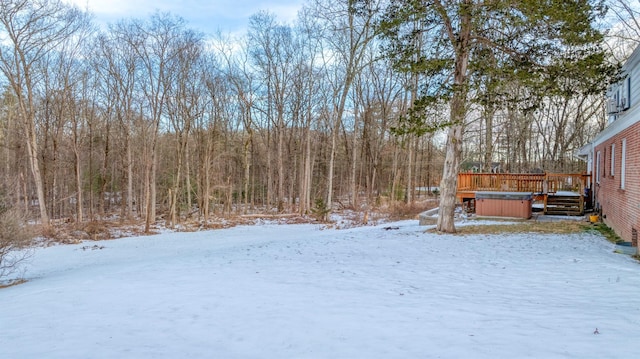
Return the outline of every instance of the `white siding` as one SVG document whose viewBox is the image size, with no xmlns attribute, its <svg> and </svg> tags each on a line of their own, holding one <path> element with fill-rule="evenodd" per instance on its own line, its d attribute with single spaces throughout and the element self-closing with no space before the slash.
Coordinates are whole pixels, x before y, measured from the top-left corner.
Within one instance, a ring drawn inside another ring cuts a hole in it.
<svg viewBox="0 0 640 359">
<path fill-rule="evenodd" d="M 628 88 L 629 97 L 628 102 L 628 109 L 615 113 L 608 113 L 609 122 L 606 128 L 599 134 L 595 138 L 592 143 L 594 147 L 605 142 L 617 134 L 636 123 L 640 121 L 640 46 L 638 46 L 627 62 L 622 68 L 622 75 L 625 80 L 613 85 L 608 89 L 607 94 L 608 100 L 612 100 L 617 105 L 619 96 L 615 96 L 624 89 Z M 607 113 L 611 110 L 608 108 Z"/>
</svg>

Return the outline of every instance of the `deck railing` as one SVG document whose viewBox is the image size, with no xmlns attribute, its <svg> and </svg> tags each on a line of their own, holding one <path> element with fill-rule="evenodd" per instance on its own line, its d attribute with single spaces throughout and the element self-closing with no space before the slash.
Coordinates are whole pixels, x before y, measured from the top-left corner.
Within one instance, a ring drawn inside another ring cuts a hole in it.
<svg viewBox="0 0 640 359">
<path fill-rule="evenodd" d="M 460 173 L 458 176 L 458 192 L 495 191 L 524 192 L 532 192 L 536 194 L 551 194 L 561 191 L 568 191 L 584 193 L 584 188 L 589 186 L 590 180 L 590 175 L 582 174 L 559 174 L 553 173 L 531 174 L 495 173 Z"/>
</svg>

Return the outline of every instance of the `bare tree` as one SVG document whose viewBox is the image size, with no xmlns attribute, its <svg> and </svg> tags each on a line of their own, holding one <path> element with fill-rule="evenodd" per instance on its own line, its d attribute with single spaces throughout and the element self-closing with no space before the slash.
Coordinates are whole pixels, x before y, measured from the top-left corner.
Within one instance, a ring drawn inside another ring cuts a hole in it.
<svg viewBox="0 0 640 359">
<path fill-rule="evenodd" d="M 198 35 L 192 32 L 185 32 L 182 38 L 178 40 L 177 56 L 172 63 L 173 69 L 176 73 L 168 88 L 166 111 L 176 138 L 175 159 L 175 167 L 172 186 L 170 190 L 170 206 L 169 210 L 170 226 L 176 226 L 178 214 L 177 210 L 180 187 L 183 173 L 183 164 L 188 167 L 188 145 L 192 127 L 197 119 L 204 115 L 204 107 L 202 99 L 205 95 L 205 72 L 211 69 L 201 66 L 204 64 L 202 54 L 203 49 L 202 40 Z M 190 179 L 189 174 L 186 170 L 185 179 Z M 191 191 L 187 183 L 187 192 Z"/>
<path fill-rule="evenodd" d="M 134 170 L 136 162 L 133 155 L 134 120 L 139 117 L 138 110 L 141 96 L 138 85 L 141 81 L 141 65 L 135 49 L 138 44 L 138 35 L 135 21 L 121 21 L 109 27 L 109 31 L 98 36 L 94 50 L 93 62 L 96 73 L 99 95 L 96 101 L 104 113 L 105 121 L 108 129 L 113 121 L 119 133 L 118 139 L 122 145 L 118 146 L 122 154 L 123 174 L 126 189 L 124 193 L 125 199 L 122 203 L 122 218 L 130 219 L 133 215 L 134 187 Z M 101 176 L 100 197 L 102 202 L 105 189 L 111 142 L 109 131 L 105 131 L 103 162 L 101 169 Z"/>
<path fill-rule="evenodd" d="M 288 112 L 288 101 L 295 69 L 294 58 L 295 45 L 291 27 L 277 23 L 275 16 L 267 13 L 258 13 L 252 17 L 250 26 L 249 39 L 250 53 L 261 75 L 265 87 L 266 101 L 266 107 L 262 110 L 275 130 L 275 136 L 276 182 L 276 205 L 279 212 L 284 209 L 285 197 L 285 160 L 284 147 L 286 139 L 288 123 L 291 118 Z"/>
<path fill-rule="evenodd" d="M 636 0 L 608 0 L 607 3 L 609 9 L 608 14 L 608 23 L 609 29 L 607 42 L 615 59 L 620 62 L 624 62 L 631 54 L 634 49 L 640 44 L 640 1 Z"/>
<path fill-rule="evenodd" d="M 87 39 L 91 38 L 92 32 L 88 22 L 85 27 L 68 38 L 60 44 L 59 50 L 52 54 L 50 62 L 51 67 L 43 71 L 51 73 L 46 78 L 50 83 L 46 84 L 48 98 L 52 98 L 55 108 L 55 115 L 60 127 L 70 128 L 71 137 L 69 141 L 61 141 L 65 143 L 70 142 L 73 171 L 72 169 L 75 186 L 75 194 L 64 195 L 69 198 L 75 197 L 75 220 L 80 223 L 84 220 L 83 170 L 82 163 L 83 142 L 86 128 L 86 106 L 89 99 L 86 92 L 88 74 L 87 63 L 81 60 L 83 51 L 86 49 Z"/>
<path fill-rule="evenodd" d="M 43 74 L 36 70 L 48 68 L 41 63 L 46 62 L 53 51 L 59 50 L 59 46 L 71 36 L 87 26 L 87 15 L 75 7 L 71 7 L 59 0 L 7 0 L 0 3 L 0 70 L 8 81 L 10 86 L 16 97 L 18 105 L 18 112 L 25 131 L 25 143 L 28 153 L 30 166 L 37 192 L 41 222 L 48 227 L 49 221 L 43 178 L 40 169 L 36 124 L 37 104 Z"/>
<path fill-rule="evenodd" d="M 233 40 L 226 38 L 217 40 L 217 51 L 224 60 L 224 72 L 226 79 L 229 83 L 231 91 L 235 94 L 241 122 L 241 131 L 243 134 L 243 175 L 242 184 L 244 200 L 244 207 L 243 211 L 246 215 L 249 208 L 249 203 L 255 198 L 251 194 L 252 149 L 254 138 L 254 126 L 253 113 L 255 110 L 254 105 L 256 93 L 254 88 L 257 81 L 257 74 L 250 71 L 249 66 L 250 59 L 246 47 L 239 51 L 235 51 L 229 46 Z M 212 79 L 211 87 L 215 81 L 217 79 Z M 214 90 L 212 94 L 218 92 Z"/>
<path fill-rule="evenodd" d="M 325 63 L 335 63 L 335 66 L 326 67 L 330 72 L 328 78 L 331 84 L 331 108 L 330 117 L 331 139 L 327 179 L 326 207 L 331 211 L 334 195 L 333 183 L 339 131 L 341 127 L 344 113 L 351 87 L 357 75 L 365 64 L 367 49 L 375 37 L 374 22 L 377 15 L 377 0 L 358 9 L 354 8 L 355 2 L 348 0 L 333 1 L 317 0 L 313 4 L 316 15 L 327 30 L 325 33 L 327 46 L 334 55 L 332 59 L 324 58 Z"/>
<path fill-rule="evenodd" d="M 320 102 L 318 94 L 322 79 L 321 74 L 323 64 L 318 60 L 323 49 L 324 28 L 315 16 L 312 9 L 304 7 L 299 14 L 298 27 L 299 54 L 298 74 L 296 78 L 300 88 L 301 104 L 300 112 L 302 132 L 300 140 L 303 145 L 303 154 L 300 162 L 299 203 L 299 214 L 306 214 L 310 212 L 312 207 L 313 169 L 314 160 L 312 132 L 312 126 L 317 117 Z"/>
<path fill-rule="evenodd" d="M 171 65 L 176 61 L 181 50 L 180 39 L 185 30 L 185 24 L 183 19 L 166 14 L 156 13 L 150 18 L 150 23 L 134 22 L 136 37 L 131 39 L 136 54 L 142 64 L 144 70 L 140 89 L 143 96 L 146 111 L 142 111 L 143 118 L 148 119 L 149 141 L 149 156 L 147 160 L 145 174 L 145 232 L 149 232 L 151 224 L 156 218 L 157 191 L 156 184 L 158 145 L 158 141 L 161 123 L 165 109 L 169 86 L 175 75 Z"/>
</svg>

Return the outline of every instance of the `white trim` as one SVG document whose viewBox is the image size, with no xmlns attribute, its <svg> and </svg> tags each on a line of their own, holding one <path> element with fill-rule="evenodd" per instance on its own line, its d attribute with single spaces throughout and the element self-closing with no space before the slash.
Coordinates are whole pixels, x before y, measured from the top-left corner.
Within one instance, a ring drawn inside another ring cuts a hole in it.
<svg viewBox="0 0 640 359">
<path fill-rule="evenodd" d="M 600 169 L 601 155 L 601 151 L 597 151 L 596 157 L 595 170 L 595 177 L 596 183 L 600 184 Z"/>
<path fill-rule="evenodd" d="M 611 177 L 615 177 L 615 143 L 613 144 L 611 144 L 610 153 L 610 159 L 611 157 L 610 164 L 610 175 Z"/>
<path fill-rule="evenodd" d="M 621 151 L 621 172 L 620 176 L 621 182 L 620 187 L 621 189 L 625 189 L 626 172 L 626 138 L 622 138 Z"/>
</svg>

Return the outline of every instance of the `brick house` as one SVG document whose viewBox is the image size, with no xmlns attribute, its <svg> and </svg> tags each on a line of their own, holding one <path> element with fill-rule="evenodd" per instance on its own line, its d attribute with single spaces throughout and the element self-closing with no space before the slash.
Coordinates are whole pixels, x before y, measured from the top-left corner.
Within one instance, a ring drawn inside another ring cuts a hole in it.
<svg viewBox="0 0 640 359">
<path fill-rule="evenodd" d="M 604 223 L 611 228 L 624 240 L 631 243 L 636 248 L 638 244 L 637 233 L 640 228 L 640 45 L 632 54 L 622 68 L 622 80 L 609 88 L 607 95 L 607 107 L 608 123 L 604 130 L 595 137 L 591 143 L 580 149 L 579 154 L 587 160 L 588 170 L 592 176 L 592 192 L 594 204 L 594 208 L 600 212 L 600 216 Z"/>
</svg>

